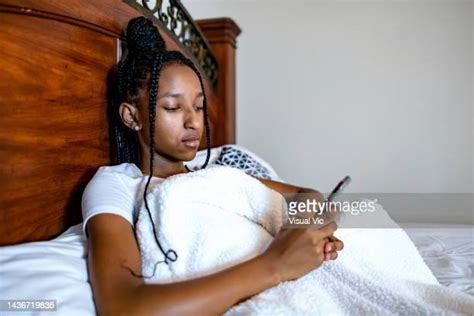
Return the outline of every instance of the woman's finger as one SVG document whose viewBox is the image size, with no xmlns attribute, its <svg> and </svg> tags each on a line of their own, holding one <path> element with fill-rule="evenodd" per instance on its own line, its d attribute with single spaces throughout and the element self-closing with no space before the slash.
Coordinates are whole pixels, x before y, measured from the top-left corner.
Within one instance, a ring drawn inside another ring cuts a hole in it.
<svg viewBox="0 0 474 316">
<path fill-rule="evenodd" d="M 325 245 L 324 249 L 325 253 L 329 253 L 332 252 L 335 247 L 332 242 L 327 242 Z"/>
<path fill-rule="evenodd" d="M 327 252 L 329 253 L 325 253 L 324 259 L 325 261 L 334 260 L 338 257 L 338 253 L 336 252 Z"/>
<path fill-rule="evenodd" d="M 327 242 L 325 245 L 324 250 L 326 253 L 331 252 L 339 251 L 343 249 L 344 245 L 343 245 L 342 241 L 337 241 L 335 242 Z"/>
<path fill-rule="evenodd" d="M 331 242 L 335 242 L 337 246 L 337 249 L 338 251 L 343 249 L 344 247 L 344 243 L 339 239 L 333 235 L 329 236 L 328 237 L 330 241 Z"/>
</svg>

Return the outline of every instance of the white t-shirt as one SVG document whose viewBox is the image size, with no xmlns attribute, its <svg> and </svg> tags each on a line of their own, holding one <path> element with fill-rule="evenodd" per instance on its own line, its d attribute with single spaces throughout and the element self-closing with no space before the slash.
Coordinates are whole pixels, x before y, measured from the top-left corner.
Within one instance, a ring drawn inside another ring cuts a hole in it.
<svg viewBox="0 0 474 316">
<path fill-rule="evenodd" d="M 86 226 L 89 219 L 98 214 L 106 213 L 119 215 L 125 218 L 132 226 L 138 214 L 139 208 L 143 199 L 143 193 L 149 176 L 144 176 L 140 169 L 134 163 L 122 163 L 122 164 L 111 166 L 101 166 L 87 185 L 82 196 L 83 233 L 87 238 L 87 233 Z M 148 193 L 157 184 L 163 181 L 163 178 L 156 177 L 152 177 L 148 189 Z"/>
</svg>

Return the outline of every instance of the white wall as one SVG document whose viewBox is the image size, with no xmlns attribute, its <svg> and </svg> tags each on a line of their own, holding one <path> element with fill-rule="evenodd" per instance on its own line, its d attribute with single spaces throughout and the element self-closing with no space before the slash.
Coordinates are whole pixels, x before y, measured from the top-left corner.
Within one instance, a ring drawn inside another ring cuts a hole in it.
<svg viewBox="0 0 474 316">
<path fill-rule="evenodd" d="M 243 31 L 238 40 L 237 77 L 237 142 L 267 159 L 283 177 L 290 182 L 319 189 L 328 192 L 342 176 L 349 174 L 354 179 L 347 192 L 434 192 L 438 193 L 473 192 L 473 81 L 473 3 L 469 1 L 269 1 L 242 1 L 182 0 L 184 4 L 195 19 L 226 16 L 233 18 Z"/>
</svg>

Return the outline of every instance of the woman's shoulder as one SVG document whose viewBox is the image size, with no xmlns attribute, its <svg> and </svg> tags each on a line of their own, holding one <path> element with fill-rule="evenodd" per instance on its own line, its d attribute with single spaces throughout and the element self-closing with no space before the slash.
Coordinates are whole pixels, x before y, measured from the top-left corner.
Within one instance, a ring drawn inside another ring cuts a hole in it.
<svg viewBox="0 0 474 316">
<path fill-rule="evenodd" d="M 87 186 L 88 187 L 94 190 L 97 190 L 97 188 L 106 187 L 116 187 L 124 189 L 126 186 L 126 191 L 135 189 L 137 185 L 143 178 L 140 170 L 135 164 L 131 163 L 123 163 L 115 165 L 104 165 L 99 167 L 89 182 Z"/>
<path fill-rule="evenodd" d="M 100 166 L 96 172 L 96 176 L 103 175 L 113 174 L 122 176 L 126 176 L 132 178 L 141 178 L 142 176 L 141 170 L 133 163 L 130 163 L 126 162 L 121 164 L 113 165 L 108 165 Z"/>
</svg>

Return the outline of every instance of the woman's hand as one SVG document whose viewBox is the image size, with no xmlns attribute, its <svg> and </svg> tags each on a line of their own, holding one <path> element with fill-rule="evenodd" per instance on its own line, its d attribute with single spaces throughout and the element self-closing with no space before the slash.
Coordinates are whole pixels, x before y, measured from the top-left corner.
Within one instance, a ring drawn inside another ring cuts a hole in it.
<svg viewBox="0 0 474 316">
<path fill-rule="evenodd" d="M 298 277 L 320 266 L 324 261 L 336 259 L 338 255 L 337 251 L 342 250 L 344 246 L 343 242 L 325 230 L 323 228 L 315 229 L 316 225 L 312 224 L 312 229 L 282 229 L 273 242 L 264 254 L 271 257 L 270 263 L 273 264 L 271 260 L 275 257 L 284 256 L 286 252 L 290 254 L 301 252 L 305 259 L 300 268 L 291 266 L 292 264 L 299 265 L 297 258 L 287 258 L 286 263 L 289 267 L 285 269 L 285 261 L 282 265 L 278 263 L 280 259 L 275 259 L 277 269 L 287 270 L 292 270 L 289 274 Z M 255 177 L 268 187 L 282 194 L 288 203 L 293 202 L 301 202 L 306 203 L 308 199 L 322 203 L 327 200 L 320 192 L 314 189 L 301 187 L 281 182 Z M 320 216 L 323 220 L 324 225 L 339 220 L 340 210 L 334 209 L 334 205 L 329 205 L 332 212 L 323 212 Z M 313 217 L 318 217 L 315 213 L 304 213 L 302 214 L 297 214 L 294 216 L 300 218 Z M 320 242 L 307 252 L 307 248 L 313 243 L 312 239 L 318 239 Z M 291 245 L 292 240 L 297 240 L 297 242 L 302 244 L 301 246 Z M 319 246 L 323 250 L 321 255 L 319 251 Z M 322 257 L 321 262 L 317 261 L 318 257 Z M 302 248 L 299 250 L 291 247 Z M 287 280 L 283 278 L 281 281 Z M 284 272 L 283 275 L 288 275 Z"/>
<path fill-rule="evenodd" d="M 333 236 L 332 236 L 337 227 L 336 223 L 332 222 L 321 228 L 317 229 L 305 228 L 307 229 L 281 229 L 268 248 L 261 256 L 267 258 L 270 265 L 279 278 L 280 282 L 296 279 L 319 267 L 325 260 L 334 259 L 337 257 L 337 251 L 341 250 L 343 246 L 342 242 Z"/>
</svg>

